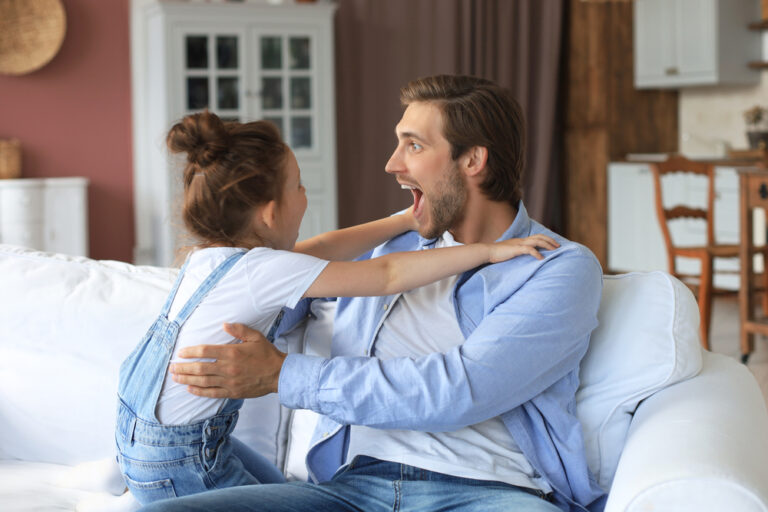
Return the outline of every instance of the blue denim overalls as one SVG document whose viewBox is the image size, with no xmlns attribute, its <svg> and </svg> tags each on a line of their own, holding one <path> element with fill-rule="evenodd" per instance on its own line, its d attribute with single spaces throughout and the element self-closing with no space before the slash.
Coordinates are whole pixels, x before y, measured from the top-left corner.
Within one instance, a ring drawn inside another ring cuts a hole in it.
<svg viewBox="0 0 768 512">
<path fill-rule="evenodd" d="M 229 435 L 235 426 L 243 400 L 227 400 L 219 413 L 204 421 L 183 425 L 163 425 L 156 419 L 155 408 L 180 328 L 207 294 L 225 274 L 243 256 L 244 251 L 231 255 L 208 276 L 172 321 L 167 317 L 189 261 L 182 268 L 159 316 L 137 347 L 121 365 L 116 430 L 117 456 L 123 476 L 129 489 L 142 504 L 162 499 L 196 493 L 211 489 L 251 484 L 284 481 L 284 477 L 272 463 Z"/>
</svg>

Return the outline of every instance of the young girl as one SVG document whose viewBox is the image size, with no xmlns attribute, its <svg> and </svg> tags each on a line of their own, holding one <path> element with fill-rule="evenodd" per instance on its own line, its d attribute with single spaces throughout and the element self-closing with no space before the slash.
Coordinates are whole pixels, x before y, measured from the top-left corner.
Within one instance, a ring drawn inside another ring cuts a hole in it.
<svg viewBox="0 0 768 512">
<path fill-rule="evenodd" d="M 220 487 L 284 481 L 282 474 L 267 460 L 231 436 L 243 400 L 210 399 L 189 394 L 185 386 L 174 382 L 166 371 L 170 362 L 186 345 L 235 343 L 221 328 L 223 322 L 243 323 L 263 332 L 269 332 L 283 307 L 293 308 L 302 297 L 390 295 L 415 288 L 486 263 L 500 261 L 524 254 L 542 257 L 535 248 L 554 249 L 558 244 L 543 235 L 491 244 L 479 244 L 390 255 L 357 263 L 346 261 L 397 235 L 417 227 L 411 211 L 360 226 L 321 235 L 295 245 L 307 201 L 295 157 L 269 122 L 225 123 L 208 111 L 186 117 L 171 129 L 166 140 L 171 151 L 185 154 L 183 219 L 188 230 L 201 240 L 199 246 L 187 259 L 161 313 L 139 345 L 121 366 L 116 434 L 119 466 L 129 489 L 142 504 L 164 498 L 185 495 Z"/>
</svg>

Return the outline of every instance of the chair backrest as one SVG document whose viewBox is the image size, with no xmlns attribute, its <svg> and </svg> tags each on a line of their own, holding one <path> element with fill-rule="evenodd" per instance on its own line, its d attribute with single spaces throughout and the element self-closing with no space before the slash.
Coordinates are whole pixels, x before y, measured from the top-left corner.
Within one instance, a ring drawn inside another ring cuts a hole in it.
<svg viewBox="0 0 768 512">
<path fill-rule="evenodd" d="M 678 219 L 689 218 L 700 219 L 706 223 L 706 245 L 714 245 L 714 165 L 693 161 L 680 156 L 673 156 L 663 162 L 655 163 L 650 165 L 654 181 L 656 210 L 657 216 L 666 245 L 669 262 L 669 270 L 674 273 L 675 265 L 675 259 L 674 252 L 675 244 L 670 232 L 669 222 Z M 663 177 L 668 175 L 686 173 L 698 175 L 707 179 L 707 188 L 706 209 L 692 207 L 682 204 L 676 204 L 669 208 L 664 207 Z"/>
</svg>

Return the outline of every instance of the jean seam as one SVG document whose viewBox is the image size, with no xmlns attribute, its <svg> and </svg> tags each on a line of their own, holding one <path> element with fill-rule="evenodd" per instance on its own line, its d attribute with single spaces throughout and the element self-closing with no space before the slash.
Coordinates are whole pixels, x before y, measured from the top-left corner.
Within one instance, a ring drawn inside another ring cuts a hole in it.
<svg viewBox="0 0 768 512">
<path fill-rule="evenodd" d="M 393 481 L 394 498 L 393 505 L 393 509 L 392 507 L 393 512 L 397 512 L 400 510 L 401 492 L 400 485 L 401 487 L 401 480 Z"/>
</svg>

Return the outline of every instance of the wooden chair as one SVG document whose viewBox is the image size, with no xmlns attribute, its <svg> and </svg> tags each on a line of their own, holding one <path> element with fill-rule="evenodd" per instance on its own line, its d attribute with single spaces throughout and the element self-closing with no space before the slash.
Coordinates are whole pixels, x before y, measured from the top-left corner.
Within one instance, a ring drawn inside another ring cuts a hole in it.
<svg viewBox="0 0 768 512">
<path fill-rule="evenodd" d="M 717 245 L 714 239 L 714 165 L 692 161 L 680 156 L 672 156 L 667 161 L 651 165 L 654 180 L 657 215 L 666 246 L 668 258 L 669 272 L 692 288 L 696 292 L 700 315 L 701 344 L 709 351 L 709 334 L 711 318 L 711 309 L 713 290 L 713 258 L 735 258 L 739 256 L 739 245 Z M 684 205 L 676 205 L 670 208 L 665 208 L 662 181 L 662 177 L 676 173 L 691 173 L 707 179 L 707 188 L 706 209 L 696 208 Z M 685 218 L 699 219 L 706 224 L 706 239 L 703 245 L 693 246 L 677 246 L 672 238 L 669 225 L 671 221 Z M 695 258 L 701 262 L 701 275 L 681 274 L 677 269 L 677 257 Z"/>
<path fill-rule="evenodd" d="M 768 213 L 768 170 L 767 159 L 756 164 L 751 168 L 744 168 L 739 171 L 740 189 L 740 222 L 741 226 L 740 283 L 739 295 L 741 328 L 740 332 L 740 343 L 742 355 L 742 362 L 747 363 L 749 356 L 754 348 L 754 334 L 768 336 L 768 245 L 756 246 L 754 238 L 753 210 L 761 209 Z M 763 269 L 762 276 L 756 273 L 754 268 L 755 254 L 763 254 Z M 754 295 L 762 291 L 762 318 L 757 313 Z"/>
</svg>

